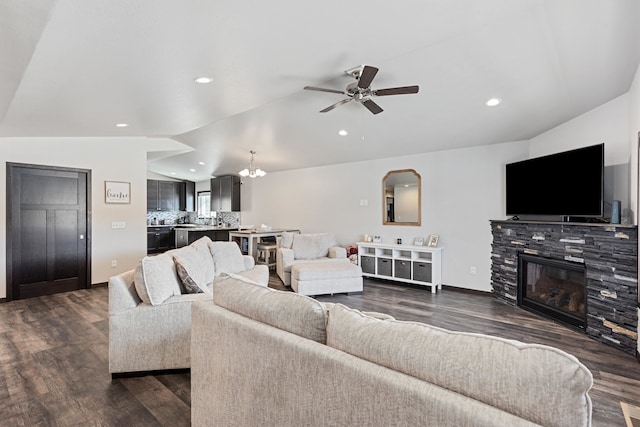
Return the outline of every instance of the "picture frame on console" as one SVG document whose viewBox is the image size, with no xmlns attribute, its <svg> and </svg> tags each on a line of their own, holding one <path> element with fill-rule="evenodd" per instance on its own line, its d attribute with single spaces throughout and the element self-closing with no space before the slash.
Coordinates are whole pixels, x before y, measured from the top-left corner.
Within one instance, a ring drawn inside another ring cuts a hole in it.
<svg viewBox="0 0 640 427">
<path fill-rule="evenodd" d="M 431 234 L 429 237 L 427 246 L 430 247 L 436 247 L 438 242 L 439 236 L 436 234 Z"/>
</svg>

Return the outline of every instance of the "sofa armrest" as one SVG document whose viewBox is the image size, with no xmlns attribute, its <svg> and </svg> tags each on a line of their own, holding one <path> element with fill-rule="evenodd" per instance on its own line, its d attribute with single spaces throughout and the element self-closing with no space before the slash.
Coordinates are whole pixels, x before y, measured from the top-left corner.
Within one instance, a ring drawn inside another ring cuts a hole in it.
<svg viewBox="0 0 640 427">
<path fill-rule="evenodd" d="M 109 291 L 109 314 L 112 315 L 135 307 L 142 302 L 137 293 L 134 282 L 134 270 L 129 270 L 129 271 L 119 274 L 110 278 L 108 283 Z"/>
<path fill-rule="evenodd" d="M 245 271 L 253 269 L 255 266 L 255 260 L 252 256 L 248 255 L 243 255 L 244 269 Z"/>
<path fill-rule="evenodd" d="M 347 258 L 347 253 L 346 249 L 347 248 L 334 246 L 329 248 L 328 255 L 329 258 Z"/>
<path fill-rule="evenodd" d="M 292 265 L 294 261 L 294 253 L 293 249 L 283 248 L 278 248 L 276 255 L 276 262 L 284 268 Z"/>
</svg>

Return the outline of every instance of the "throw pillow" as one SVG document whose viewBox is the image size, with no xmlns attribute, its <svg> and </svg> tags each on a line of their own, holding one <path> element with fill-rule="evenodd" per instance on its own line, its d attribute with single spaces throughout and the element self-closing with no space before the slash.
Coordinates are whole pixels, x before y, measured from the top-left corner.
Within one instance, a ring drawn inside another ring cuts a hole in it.
<svg viewBox="0 0 640 427">
<path fill-rule="evenodd" d="M 203 293 L 205 291 L 199 287 L 197 281 L 192 278 L 187 269 L 178 259 L 175 259 L 176 268 L 178 275 L 181 280 L 183 289 L 182 288 L 183 294 Z"/>
<path fill-rule="evenodd" d="M 209 278 L 206 276 L 207 272 L 205 268 L 199 252 L 194 246 L 186 246 L 177 251 L 173 256 L 177 273 L 181 281 L 183 289 L 183 293 L 200 293 L 209 291 L 207 287 Z"/>
<path fill-rule="evenodd" d="M 244 271 L 244 259 L 239 247 L 235 242 L 229 242 L 218 241 L 209 243 L 209 247 L 214 263 L 216 274 L 225 273 L 238 273 Z"/>
<path fill-rule="evenodd" d="M 141 260 L 134 276 L 134 283 L 138 294 L 143 301 L 154 305 L 158 305 L 164 302 L 169 297 L 181 294 L 180 281 L 177 274 L 172 254 L 165 253 L 154 256 L 146 256 Z"/>
<path fill-rule="evenodd" d="M 208 286 L 212 284 L 215 277 L 215 267 L 213 259 L 209 248 L 209 244 L 213 242 L 211 240 L 208 236 L 203 236 L 203 237 L 193 242 L 188 246 L 195 248 L 199 257 L 200 262 L 204 272 L 205 282 Z"/>
</svg>

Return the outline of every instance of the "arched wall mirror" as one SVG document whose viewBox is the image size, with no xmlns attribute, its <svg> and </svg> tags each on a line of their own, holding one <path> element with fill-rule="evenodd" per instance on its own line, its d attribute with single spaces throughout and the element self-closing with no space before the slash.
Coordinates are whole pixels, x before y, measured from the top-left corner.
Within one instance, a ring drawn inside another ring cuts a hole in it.
<svg viewBox="0 0 640 427">
<path fill-rule="evenodd" d="M 397 170 L 388 172 L 383 179 L 383 225 L 400 225 L 421 226 L 421 177 L 414 169 L 406 169 L 404 170 Z"/>
</svg>

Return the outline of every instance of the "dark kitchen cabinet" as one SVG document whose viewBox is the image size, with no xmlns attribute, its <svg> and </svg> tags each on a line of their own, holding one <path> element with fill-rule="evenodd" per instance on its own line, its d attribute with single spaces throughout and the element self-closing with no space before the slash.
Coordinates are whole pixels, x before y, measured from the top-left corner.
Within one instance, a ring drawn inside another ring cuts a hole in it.
<svg viewBox="0 0 640 427">
<path fill-rule="evenodd" d="M 213 211 L 240 212 L 240 177 L 235 175 L 224 175 L 211 179 L 211 210 Z"/>
<path fill-rule="evenodd" d="M 186 182 L 150 180 L 147 180 L 147 211 L 173 211 L 186 210 Z M 194 190 L 195 192 L 195 183 Z"/>
<path fill-rule="evenodd" d="M 185 181 L 185 197 L 180 200 L 184 200 L 184 206 L 181 205 L 181 209 L 179 210 L 185 211 L 189 211 L 191 212 L 196 211 L 196 197 L 195 182 L 189 181 Z"/>
<path fill-rule="evenodd" d="M 173 227 L 149 227 L 147 233 L 147 253 L 157 253 L 166 251 L 175 247 L 175 232 Z"/>
</svg>

